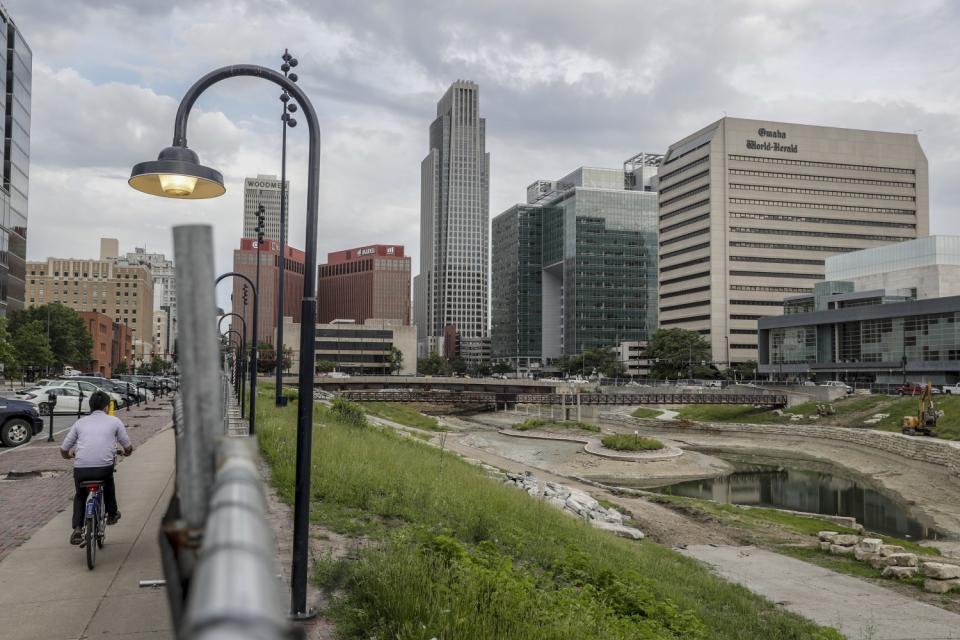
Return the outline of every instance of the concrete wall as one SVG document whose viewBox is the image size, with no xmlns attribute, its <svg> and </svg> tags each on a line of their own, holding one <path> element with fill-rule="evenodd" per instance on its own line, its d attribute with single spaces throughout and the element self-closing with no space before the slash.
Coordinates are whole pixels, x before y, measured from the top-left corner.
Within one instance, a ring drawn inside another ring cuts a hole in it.
<svg viewBox="0 0 960 640">
<path fill-rule="evenodd" d="M 899 455 L 912 460 L 934 464 L 947 467 L 954 475 L 960 477 L 960 442 L 906 436 L 902 434 L 872 430 L 812 425 L 764 425 L 697 423 L 695 427 L 681 427 L 684 429 L 720 433 L 768 434 L 834 440 L 873 448 Z M 607 421 L 624 425 L 632 428 L 639 424 L 649 424 L 650 421 L 627 417 L 621 414 L 605 413 L 600 417 Z"/>
</svg>

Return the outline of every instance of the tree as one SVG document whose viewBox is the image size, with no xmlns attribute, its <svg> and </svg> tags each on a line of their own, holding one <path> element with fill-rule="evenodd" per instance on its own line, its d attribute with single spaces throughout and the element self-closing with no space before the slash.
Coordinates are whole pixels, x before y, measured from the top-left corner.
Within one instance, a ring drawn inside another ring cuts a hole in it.
<svg viewBox="0 0 960 640">
<path fill-rule="evenodd" d="M 445 359 L 441 357 L 438 353 L 433 352 L 425 359 L 418 361 L 418 373 L 422 375 L 442 375 L 448 371 L 449 365 Z"/>
<path fill-rule="evenodd" d="M 127 362 L 123 360 L 116 365 L 113 369 L 112 372 L 117 375 L 122 375 L 128 373 L 129 369 Z"/>
<path fill-rule="evenodd" d="M 19 373 L 20 366 L 17 357 L 16 350 L 10 336 L 7 326 L 7 319 L 4 317 L 0 317 L 0 364 L 2 364 L 5 377 L 10 378 L 16 377 Z"/>
<path fill-rule="evenodd" d="M 652 336 L 645 353 L 646 358 L 656 361 L 651 370 L 656 377 L 679 377 L 692 374 L 694 367 L 702 363 L 710 364 L 711 358 L 711 344 L 697 332 L 678 328 L 671 329 L 660 329 Z"/>
<path fill-rule="evenodd" d="M 15 334 L 20 327 L 33 322 L 39 322 L 48 339 L 52 360 L 48 366 L 61 368 L 69 363 L 85 369 L 89 364 L 93 347 L 93 341 L 80 314 L 74 310 L 59 303 L 54 303 L 12 311 L 9 316 L 9 330 Z"/>
<path fill-rule="evenodd" d="M 276 353 L 274 347 L 268 343 L 261 343 L 258 345 L 257 362 L 257 368 L 259 373 L 262 374 L 269 373 L 273 371 L 276 365 Z"/>
<path fill-rule="evenodd" d="M 568 375 L 591 375 L 596 372 L 606 377 L 621 377 L 624 372 L 624 367 L 617 354 L 612 348 L 597 347 L 586 350 L 580 354 L 573 356 L 562 356 L 558 364 L 559 368 Z"/>
<path fill-rule="evenodd" d="M 751 380 L 756 378 L 757 368 L 757 361 L 750 360 L 741 362 L 734 363 L 723 373 L 727 378 L 733 381 Z"/>
<path fill-rule="evenodd" d="M 166 367 L 166 362 L 162 358 L 158 356 L 154 356 L 149 364 L 149 370 L 151 375 L 159 375 L 165 371 Z"/>
<path fill-rule="evenodd" d="M 334 362 L 327 360 L 317 360 L 315 367 L 315 371 L 319 373 L 328 373 L 332 371 L 336 368 L 336 364 Z"/>
<path fill-rule="evenodd" d="M 282 370 L 283 372 L 288 373 L 292 365 L 293 351 L 291 347 L 283 347 Z"/>
<path fill-rule="evenodd" d="M 54 356 L 44 323 L 37 320 L 20 324 L 14 333 L 12 341 L 17 360 L 24 366 L 35 368 L 48 368 L 54 364 Z"/>
<path fill-rule="evenodd" d="M 403 352 L 395 346 L 391 346 L 389 357 L 390 373 L 397 374 L 402 369 L 403 363 Z"/>
<path fill-rule="evenodd" d="M 492 366 L 492 372 L 496 374 L 504 374 L 513 373 L 514 370 L 510 363 L 506 361 L 499 361 Z"/>
</svg>

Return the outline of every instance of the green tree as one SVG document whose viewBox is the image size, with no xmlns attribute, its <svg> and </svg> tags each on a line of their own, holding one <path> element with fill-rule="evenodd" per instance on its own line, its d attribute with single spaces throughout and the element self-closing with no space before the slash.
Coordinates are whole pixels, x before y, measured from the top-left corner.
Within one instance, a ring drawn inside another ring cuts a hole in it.
<svg viewBox="0 0 960 640">
<path fill-rule="evenodd" d="M 32 321 L 27 323 L 21 323 L 13 333 L 12 343 L 17 359 L 23 366 L 39 368 L 47 368 L 54 365 L 55 359 L 47 333 L 45 324 L 38 321 Z"/>
<path fill-rule="evenodd" d="M 616 352 L 611 348 L 598 347 L 585 350 L 580 354 L 572 356 L 563 356 L 558 363 L 559 368 L 567 375 L 590 375 L 597 373 L 607 377 L 619 377 L 623 375 L 624 369 Z"/>
<path fill-rule="evenodd" d="M 492 372 L 496 374 L 504 374 L 513 373 L 514 370 L 510 363 L 506 361 L 499 361 L 492 366 Z"/>
<path fill-rule="evenodd" d="M 15 334 L 20 327 L 37 321 L 42 326 L 44 334 L 49 337 L 48 341 L 52 356 L 50 366 L 60 369 L 69 364 L 85 369 L 90 362 L 93 345 L 92 339 L 80 314 L 74 310 L 59 303 L 53 303 L 12 311 L 9 316 L 9 330 Z"/>
<path fill-rule="evenodd" d="M 3 372 L 5 377 L 10 378 L 16 377 L 20 372 L 20 368 L 15 347 L 11 339 L 9 331 L 7 327 L 7 319 L 4 317 L 0 317 L 0 363 L 3 367 Z"/>
<path fill-rule="evenodd" d="M 116 365 L 113 369 L 112 372 L 117 375 L 123 375 L 127 373 L 129 369 L 127 362 L 123 360 Z"/>
<path fill-rule="evenodd" d="M 422 375 L 442 375 L 448 371 L 450 365 L 438 353 L 433 352 L 425 359 L 418 361 L 418 372 Z"/>
<path fill-rule="evenodd" d="M 652 336 L 644 356 L 656 362 L 652 368 L 653 374 L 658 377 L 681 377 L 692 373 L 703 372 L 703 368 L 693 372 L 694 367 L 710 365 L 711 355 L 711 344 L 697 332 L 678 328 L 671 329 L 660 329 Z M 709 370 L 715 374 L 714 369 Z"/>
<path fill-rule="evenodd" d="M 292 365 L 293 355 L 293 351 L 291 347 L 284 347 L 283 350 L 282 366 L 282 370 L 284 373 L 288 373 Z"/>
<path fill-rule="evenodd" d="M 151 375 L 160 375 L 166 370 L 167 364 L 162 358 L 158 356 L 154 356 L 149 364 L 149 370 Z"/>
<path fill-rule="evenodd" d="M 403 352 L 395 346 L 391 346 L 389 357 L 390 372 L 394 374 L 399 372 L 403 365 Z"/>
<path fill-rule="evenodd" d="M 724 373 L 726 378 L 733 381 L 752 380 L 756 378 L 757 370 L 757 361 L 748 361 L 733 363 Z"/>
<path fill-rule="evenodd" d="M 332 371 L 336 368 L 336 364 L 334 362 L 327 360 L 317 360 L 315 367 L 315 371 L 319 373 L 328 373 Z"/>
</svg>

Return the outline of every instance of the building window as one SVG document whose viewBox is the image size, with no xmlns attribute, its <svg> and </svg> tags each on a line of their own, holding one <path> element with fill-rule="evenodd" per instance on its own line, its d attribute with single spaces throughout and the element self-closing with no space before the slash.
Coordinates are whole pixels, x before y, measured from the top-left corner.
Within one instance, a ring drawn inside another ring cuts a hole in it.
<svg viewBox="0 0 960 640">
<path fill-rule="evenodd" d="M 762 163 L 777 164 L 796 166 L 807 166 L 866 171 L 905 174 L 916 174 L 914 169 L 888 167 L 825 162 L 800 160 L 785 158 L 765 157 L 737 154 L 729 154 L 728 158 L 733 160 Z"/>
</svg>

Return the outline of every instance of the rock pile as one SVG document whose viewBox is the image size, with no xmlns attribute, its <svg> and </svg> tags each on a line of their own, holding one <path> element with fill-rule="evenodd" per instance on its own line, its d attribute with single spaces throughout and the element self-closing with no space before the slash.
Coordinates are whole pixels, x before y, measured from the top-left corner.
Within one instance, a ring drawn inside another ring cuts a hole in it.
<svg viewBox="0 0 960 640">
<path fill-rule="evenodd" d="M 856 560 L 866 562 L 876 569 L 881 570 L 883 577 L 902 579 L 912 578 L 921 573 L 924 577 L 924 590 L 936 593 L 946 593 L 952 590 L 960 590 L 960 565 L 935 562 L 920 562 L 917 554 L 906 552 L 901 546 L 884 544 L 882 540 L 877 538 L 864 538 L 854 535 L 841 534 L 831 531 L 820 531 L 818 535 L 820 549 L 838 555 L 852 555 Z"/>
<path fill-rule="evenodd" d="M 960 590 L 960 565 L 932 562 L 923 562 L 921 569 L 925 578 L 924 583 L 924 590 L 935 593 L 946 593 L 952 590 Z"/>
<path fill-rule="evenodd" d="M 530 495 L 544 500 L 555 507 L 577 517 L 587 520 L 593 527 L 611 532 L 622 537 L 638 540 L 644 539 L 644 534 L 638 529 L 624 525 L 624 517 L 618 510 L 605 508 L 596 500 L 584 492 L 561 484 L 548 481 L 542 482 L 528 472 L 523 474 L 507 473 L 503 481 L 525 491 Z"/>
</svg>

